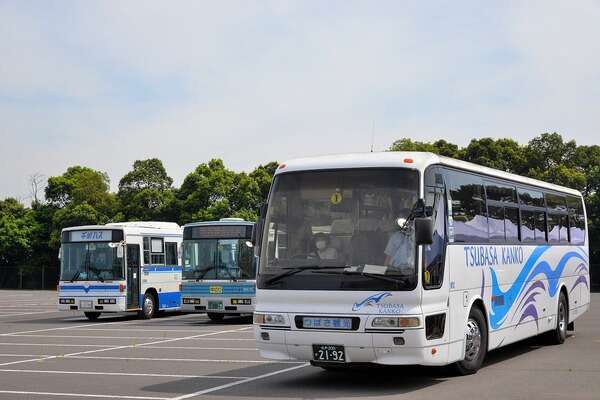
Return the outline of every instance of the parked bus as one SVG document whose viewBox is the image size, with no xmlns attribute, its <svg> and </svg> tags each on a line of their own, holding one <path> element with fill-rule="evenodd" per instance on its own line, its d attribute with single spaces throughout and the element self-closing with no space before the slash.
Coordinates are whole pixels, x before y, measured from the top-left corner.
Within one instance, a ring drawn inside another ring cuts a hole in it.
<svg viewBox="0 0 600 400">
<path fill-rule="evenodd" d="M 388 152 L 298 159 L 279 166 L 274 177 L 267 206 L 261 210 L 256 243 L 260 245 L 256 311 L 254 315 L 256 341 L 262 357 L 278 360 L 306 360 L 325 369 L 339 369 L 355 363 L 442 365 L 454 363 L 461 374 L 474 373 L 480 368 L 487 352 L 525 338 L 544 333 L 552 343 L 564 343 L 568 329 L 574 329 L 574 321 L 588 309 L 590 303 L 588 238 L 585 209 L 581 193 L 575 190 L 428 153 L 408 152 Z"/>
<path fill-rule="evenodd" d="M 256 288 L 256 265 L 250 241 L 254 223 L 237 218 L 225 218 L 218 221 L 190 223 L 184 226 L 183 259 L 182 310 L 189 312 L 206 312 L 209 318 L 214 321 L 220 321 L 227 315 L 253 314 Z"/>
<path fill-rule="evenodd" d="M 95 320 L 103 313 L 111 313 L 127 311 L 137 311 L 142 318 L 150 319 L 159 311 L 180 309 L 180 294 L 181 274 L 180 247 L 182 240 L 182 230 L 176 223 L 156 222 L 127 222 L 66 228 L 62 230 L 60 255 L 61 263 L 60 281 L 58 289 L 58 310 L 82 310 L 88 319 Z"/>
</svg>

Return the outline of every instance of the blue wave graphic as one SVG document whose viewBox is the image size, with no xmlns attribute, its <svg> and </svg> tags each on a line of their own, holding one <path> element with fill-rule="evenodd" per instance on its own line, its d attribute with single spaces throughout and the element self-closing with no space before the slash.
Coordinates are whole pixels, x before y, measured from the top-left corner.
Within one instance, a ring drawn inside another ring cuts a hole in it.
<svg viewBox="0 0 600 400">
<path fill-rule="evenodd" d="M 570 251 L 564 254 L 554 269 L 545 261 L 537 262 L 540 258 L 551 246 L 538 246 L 533 252 L 525 263 L 514 284 L 506 291 L 502 291 L 499 286 L 497 276 L 495 271 L 491 268 L 492 292 L 492 298 L 503 298 L 504 301 L 497 304 L 492 301 L 489 318 L 491 327 L 495 329 L 500 327 L 514 303 L 520 296 L 521 292 L 531 280 L 539 274 L 545 275 L 548 280 L 548 286 L 547 290 L 550 297 L 553 297 L 558 289 L 559 279 L 568 261 L 572 258 L 577 258 L 585 262 L 584 257 L 579 253 L 574 251 Z"/>
<path fill-rule="evenodd" d="M 353 311 L 357 311 L 366 306 L 371 306 L 377 304 L 382 300 L 387 297 L 392 295 L 391 293 L 387 292 L 381 292 L 383 293 L 378 293 L 370 296 L 366 298 L 362 301 L 357 303 L 354 303 L 352 309 Z"/>
</svg>

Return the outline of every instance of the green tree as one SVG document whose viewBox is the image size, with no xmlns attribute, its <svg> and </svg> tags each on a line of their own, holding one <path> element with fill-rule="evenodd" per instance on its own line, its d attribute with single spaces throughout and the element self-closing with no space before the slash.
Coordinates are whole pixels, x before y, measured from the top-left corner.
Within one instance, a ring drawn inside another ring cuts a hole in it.
<svg viewBox="0 0 600 400">
<path fill-rule="evenodd" d="M 0 202 L 0 265 L 10 265 L 14 266 L 21 265 L 31 256 L 32 246 L 32 233 L 36 225 L 30 209 L 26 209 L 22 204 L 15 199 L 8 198 Z"/>
<path fill-rule="evenodd" d="M 166 220 L 172 217 L 173 204 L 175 200 L 174 188 L 172 188 L 173 180 L 167 173 L 161 161 L 156 158 L 144 160 L 138 160 L 134 162 L 132 171 L 128 172 L 119 182 L 119 190 L 117 195 L 121 206 L 120 210 L 124 219 L 129 220 Z"/>
<path fill-rule="evenodd" d="M 441 139 L 431 143 L 415 141 L 409 138 L 401 138 L 393 143 L 389 151 L 408 151 L 429 152 L 445 156 L 456 158 L 461 158 L 461 153 L 458 146 Z"/>
<path fill-rule="evenodd" d="M 203 163 L 197 166 L 195 170 L 186 176 L 177 194 L 178 203 L 178 207 L 181 213 L 179 218 L 181 223 L 202 220 L 212 220 L 230 216 L 231 210 L 228 198 L 232 189 L 236 174 L 232 171 L 226 168 L 222 160 L 218 159 L 212 159 L 207 163 Z"/>
<path fill-rule="evenodd" d="M 509 172 L 518 173 L 527 172 L 524 166 L 526 159 L 525 148 L 512 139 L 504 139 L 482 138 L 480 139 L 473 139 L 463 151 L 461 159 L 485 166 Z"/>
<path fill-rule="evenodd" d="M 63 175 L 49 178 L 45 191 L 46 199 L 50 204 L 58 208 L 65 207 L 69 205 L 88 204 L 96 210 L 108 217 L 115 213 L 117 204 L 115 195 L 109 192 L 110 186 L 110 181 L 107 174 L 103 172 L 97 171 L 88 167 L 76 166 L 68 168 Z"/>
</svg>

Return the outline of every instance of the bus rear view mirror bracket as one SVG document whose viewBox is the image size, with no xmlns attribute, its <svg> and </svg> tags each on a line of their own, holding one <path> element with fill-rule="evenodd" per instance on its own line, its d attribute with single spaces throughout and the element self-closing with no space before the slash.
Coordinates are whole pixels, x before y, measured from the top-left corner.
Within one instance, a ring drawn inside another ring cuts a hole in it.
<svg viewBox="0 0 600 400">
<path fill-rule="evenodd" d="M 415 229 L 415 241 L 417 245 L 421 245 L 432 244 L 433 238 L 433 222 L 432 218 L 428 217 L 418 217 L 414 219 Z"/>
</svg>

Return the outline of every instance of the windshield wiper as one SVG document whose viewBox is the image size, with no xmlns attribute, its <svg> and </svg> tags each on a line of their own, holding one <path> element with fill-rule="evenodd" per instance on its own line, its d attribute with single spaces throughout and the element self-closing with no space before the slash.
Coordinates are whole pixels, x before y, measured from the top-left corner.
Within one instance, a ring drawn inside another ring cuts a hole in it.
<svg viewBox="0 0 600 400">
<path fill-rule="evenodd" d="M 311 265 L 306 266 L 286 267 L 280 268 L 287 271 L 278 274 L 268 279 L 264 283 L 265 285 L 269 285 L 283 278 L 305 271 L 317 272 L 322 269 L 341 269 L 348 268 L 345 266 L 327 266 Z"/>
<path fill-rule="evenodd" d="M 75 273 L 70 280 L 71 283 L 73 283 L 79 276 L 81 272 L 79 269 L 76 273 L 75 271 Z"/>
<path fill-rule="evenodd" d="M 354 275 L 366 276 L 367 277 L 386 281 L 395 283 L 408 284 L 408 278 L 402 278 L 394 276 L 378 274 L 371 273 L 359 271 L 353 271 L 345 270 L 340 272 L 336 271 L 313 271 L 313 273 L 328 274 Z"/>
<path fill-rule="evenodd" d="M 198 281 L 201 279 L 203 279 L 207 272 L 215 269 L 220 268 L 225 269 L 231 280 L 236 281 L 237 281 L 237 278 L 233 276 L 227 267 L 217 266 L 213 266 L 200 270 L 195 271 L 196 276 L 197 275 L 201 275 L 196 277 L 196 281 Z"/>
</svg>

